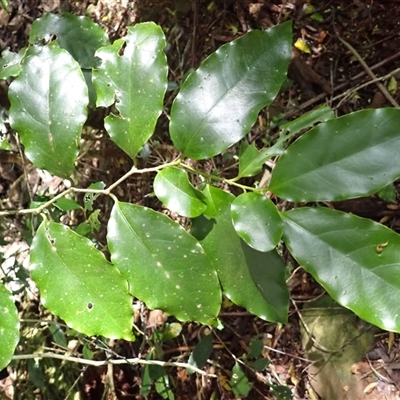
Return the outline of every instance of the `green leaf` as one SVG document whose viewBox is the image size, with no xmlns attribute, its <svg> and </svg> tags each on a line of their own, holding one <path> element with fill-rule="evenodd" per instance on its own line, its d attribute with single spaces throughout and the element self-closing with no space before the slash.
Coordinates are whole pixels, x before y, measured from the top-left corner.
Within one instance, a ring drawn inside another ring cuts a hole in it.
<svg viewBox="0 0 400 400">
<path fill-rule="evenodd" d="M 285 221 L 284 240 L 293 257 L 314 277 L 339 304 L 350 309 L 363 319 L 383 329 L 400 332 L 400 281 L 396 278 L 400 272 L 400 235 L 388 228 L 371 220 L 362 218 L 327 208 L 299 208 L 281 214 Z"/>
<path fill-rule="evenodd" d="M 292 397 L 292 392 L 290 388 L 286 386 L 280 385 L 271 385 L 271 389 L 275 397 L 275 400 L 292 400 L 293 396 Z"/>
<path fill-rule="evenodd" d="M 133 321 L 131 303 L 131 297 L 128 292 L 127 282 L 122 277 L 117 269 L 107 261 L 102 253 L 94 247 L 93 243 L 77 234 L 63 225 L 48 221 L 43 221 L 34 237 L 31 249 L 31 274 L 41 293 L 41 303 L 54 314 L 60 317 L 72 328 L 87 335 L 100 335 L 111 338 L 118 338 L 132 340 L 132 327 Z"/>
<path fill-rule="evenodd" d="M 394 184 L 392 183 L 384 187 L 379 191 L 376 193 L 378 197 L 387 202 L 391 203 L 395 203 L 397 198 L 397 192 Z"/>
<path fill-rule="evenodd" d="M 75 210 L 82 209 L 82 207 L 75 201 L 71 199 L 68 199 L 64 197 L 58 200 L 54 203 L 60 210 L 65 211 Z"/>
<path fill-rule="evenodd" d="M 164 50 L 166 43 L 164 35 L 160 27 L 151 22 L 128 27 L 128 35 L 122 39 L 116 40 L 112 45 L 100 48 L 95 54 L 103 61 L 98 70 L 93 70 L 93 82 L 97 95 L 97 106 L 107 107 L 114 104 L 116 111 L 105 119 L 105 128 L 115 143 L 133 159 L 151 136 L 154 130 L 156 122 L 163 109 L 163 100 L 167 85 L 167 64 Z"/>
<path fill-rule="evenodd" d="M 86 17 L 78 16 L 68 13 L 63 13 L 62 15 L 48 14 L 34 21 L 31 28 L 29 39 L 29 44 L 37 44 L 44 40 L 47 42 L 51 40 L 52 36 L 56 35 L 61 48 L 67 50 L 82 68 L 90 69 L 95 67 L 99 64 L 99 60 L 95 56 L 95 51 L 101 47 L 109 44 L 109 40 L 107 35 L 100 26 Z"/>
<path fill-rule="evenodd" d="M 60 346 L 66 349 L 68 345 L 67 342 L 65 335 L 61 327 L 58 323 L 50 323 L 49 325 L 49 329 L 52 335 L 54 342 Z"/>
<path fill-rule="evenodd" d="M 275 248 L 280 241 L 283 231 L 283 222 L 274 203 L 263 195 L 255 193 L 244 193 L 236 198 L 232 203 L 231 209 L 231 213 L 233 225 L 237 233 L 248 245 L 256 250 L 263 252 L 269 251 Z"/>
<path fill-rule="evenodd" d="M 287 150 L 277 163 L 273 172 L 269 189 L 276 195 L 287 200 L 295 202 L 320 201 L 334 201 L 371 195 L 393 181 L 400 176 L 400 167 L 393 160 L 397 159 L 400 146 L 399 126 L 400 122 L 400 110 L 386 108 L 362 110 L 321 124 L 302 136 L 292 145 Z"/>
<path fill-rule="evenodd" d="M 247 134 L 254 123 L 260 110 L 273 101 L 285 79 L 291 53 L 291 23 L 287 22 L 266 31 L 253 30 L 236 40 L 221 47 L 204 61 L 197 71 L 193 72 L 184 82 L 173 104 L 171 111 L 170 133 L 175 146 L 185 155 L 194 159 L 203 159 L 213 157 L 241 139 Z"/>
<path fill-rule="evenodd" d="M 212 333 L 203 337 L 195 347 L 190 356 L 188 362 L 189 365 L 196 367 L 200 369 L 205 365 L 213 350 L 213 346 Z M 190 374 L 195 371 L 189 370 L 188 373 Z"/>
<path fill-rule="evenodd" d="M 232 370 L 232 374 L 230 382 L 232 389 L 233 393 L 234 393 L 236 398 L 240 397 L 247 397 L 251 389 L 251 386 L 248 379 L 242 370 L 237 362 L 235 362 L 235 364 Z"/>
<path fill-rule="evenodd" d="M 253 337 L 250 342 L 249 347 L 249 352 L 247 357 L 250 358 L 256 358 L 260 356 L 262 352 L 264 344 L 262 340 L 257 338 L 258 337 Z"/>
<path fill-rule="evenodd" d="M 164 215 L 147 208 L 132 204 L 116 202 L 112 211 L 108 226 L 108 241 L 112 262 L 117 266 L 121 273 L 129 282 L 131 293 L 136 297 L 145 302 L 150 309 L 162 309 L 165 313 L 172 315 L 181 320 L 195 320 L 205 324 L 214 323 L 219 311 L 221 303 L 221 291 L 216 271 L 198 241 L 190 235 L 179 225 Z"/>
<path fill-rule="evenodd" d="M 99 194 L 89 192 L 85 194 L 84 199 L 84 206 L 85 210 L 92 211 L 93 209 L 93 204 L 94 200 L 96 200 L 99 195 Z M 92 183 L 87 189 L 103 190 L 106 186 L 104 182 L 100 181 L 98 182 Z"/>
<path fill-rule="evenodd" d="M 300 117 L 281 126 L 281 131 L 280 136 L 276 144 L 279 145 L 293 137 L 294 135 L 307 128 L 309 128 L 313 125 L 319 122 L 325 122 L 335 118 L 335 114 L 331 108 L 327 106 L 321 106 L 316 109 L 303 114 Z"/>
<path fill-rule="evenodd" d="M 78 142 L 83 124 L 87 116 L 86 108 L 88 101 L 87 87 L 79 66 L 73 58 L 64 50 L 59 48 L 56 42 L 52 42 L 49 46 L 34 46 L 27 50 L 26 55 L 23 60 L 20 74 L 11 84 L 9 90 L 9 96 L 11 104 L 10 113 L 10 125 L 19 133 L 27 156 L 37 167 L 46 169 L 50 172 L 61 177 L 67 177 L 71 174 L 78 151 Z"/>
<path fill-rule="evenodd" d="M 270 157 L 269 155 L 259 151 L 254 144 L 248 144 L 243 141 L 240 148 L 239 161 L 239 172 L 238 177 L 248 177 L 253 176 L 260 172 L 265 161 L 267 161 Z"/>
<path fill-rule="evenodd" d="M 9 291 L 0 282 L 0 316 L 1 314 L 0 323 L 0 370 L 6 367 L 11 360 L 19 340 L 19 321 L 18 312 L 13 299 Z"/>
<path fill-rule="evenodd" d="M 1 54 L 0 63 L 0 78 L 5 80 L 13 76 L 17 76 L 20 72 L 20 65 L 23 57 L 26 51 L 26 48 L 21 49 L 18 53 L 10 52 L 7 47 Z"/>
<path fill-rule="evenodd" d="M 260 358 L 251 363 L 250 366 L 257 371 L 261 372 L 265 370 L 269 365 L 270 364 L 270 360 L 265 358 Z"/>
<path fill-rule="evenodd" d="M 162 370 L 162 376 L 161 376 L 155 380 L 155 387 L 156 391 L 163 399 L 174 400 L 175 398 L 170 386 L 169 377 L 167 371 L 163 368 L 159 366 L 153 366 L 155 367 L 159 367 L 160 371 Z"/>
<path fill-rule="evenodd" d="M 208 191 L 211 201 L 207 198 L 207 202 L 225 204 L 225 207 L 220 209 L 219 215 L 209 220 L 202 216 L 192 220 L 192 234 L 200 240 L 204 249 L 214 264 L 224 292 L 230 300 L 236 304 L 244 307 L 250 312 L 265 320 L 285 323 L 287 319 L 289 296 L 288 290 L 285 280 L 285 266 L 282 259 L 275 250 L 266 253 L 257 251 L 253 249 L 240 239 L 233 227 L 231 218 L 230 205 L 234 197 L 220 189 L 210 186 Z"/>
<path fill-rule="evenodd" d="M 153 184 L 155 195 L 172 211 L 183 216 L 192 218 L 200 215 L 208 208 L 202 200 L 204 197 L 202 193 L 191 185 L 187 172 L 179 168 L 173 167 L 168 167 L 158 172 Z"/>
</svg>

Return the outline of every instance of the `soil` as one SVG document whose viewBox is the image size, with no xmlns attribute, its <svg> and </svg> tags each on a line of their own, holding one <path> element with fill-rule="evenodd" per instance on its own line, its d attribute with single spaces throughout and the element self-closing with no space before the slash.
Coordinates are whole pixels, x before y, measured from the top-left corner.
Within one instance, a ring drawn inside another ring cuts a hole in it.
<svg viewBox="0 0 400 400">
<path fill-rule="evenodd" d="M 17 51 L 26 45 L 31 23 L 45 13 L 69 11 L 75 14 L 88 16 L 107 30 L 112 40 L 125 34 L 127 26 L 136 22 L 154 21 L 164 28 L 169 46 L 167 55 L 170 68 L 169 82 L 179 84 L 191 68 L 197 68 L 206 57 L 220 46 L 237 38 L 252 29 L 266 29 L 290 19 L 293 23 L 293 53 L 289 74 L 290 84 L 269 107 L 260 113 L 260 120 L 268 124 L 277 119 L 292 119 L 323 104 L 331 107 L 338 116 L 369 107 L 378 108 L 400 103 L 400 92 L 395 85 L 389 96 L 374 83 L 363 85 L 374 80 L 371 74 L 382 78 L 400 66 L 400 2 L 393 0 L 344 1 L 316 0 L 311 3 L 301 0 L 239 0 L 191 1 L 180 0 L 138 1 L 87 0 L 81 1 L 31 0 L 27 1 L 9 0 L 10 13 L 0 10 L 0 47 Z M 318 395 L 313 390 L 306 371 L 310 363 L 301 346 L 299 312 L 304 301 L 309 301 L 324 292 L 301 268 L 294 268 L 289 282 L 292 304 L 288 323 L 284 326 L 266 322 L 227 302 L 220 316 L 224 328 L 213 336 L 213 352 L 204 371 L 219 378 L 187 373 L 185 369 L 166 367 L 176 399 L 234 399 L 229 383 L 235 359 L 248 353 L 252 337 L 261 338 L 266 347 L 263 356 L 271 363 L 262 373 L 245 367 L 245 373 L 252 386 L 248 399 L 280 399 L 275 387 L 287 387 L 294 399 L 317 399 Z M 87 345 L 99 360 L 108 355 L 116 357 L 144 357 L 154 351 L 164 360 L 185 361 L 206 328 L 192 323 L 182 323 L 182 334 L 169 342 L 161 342 L 156 334 L 175 321 L 159 313 L 141 310 L 137 323 L 146 329 L 147 340 L 128 343 L 123 341 L 104 344 L 97 338 Z M 70 373 L 76 378 L 84 399 L 141 399 L 140 390 L 143 367 L 126 365 L 109 370 L 96 367 L 70 369 Z M 130 161 L 104 134 L 101 115 L 94 113 L 86 125 L 92 128 L 85 132 L 91 159 L 82 158 L 80 168 L 87 178 L 79 184 L 84 188 L 92 182 L 102 181 L 110 185 L 130 169 Z M 5 208 L 27 207 L 29 200 L 26 184 L 20 184 L 24 162 L 19 154 L 0 151 L 0 198 Z M 336 208 L 389 224 L 395 231 L 400 227 L 396 219 L 399 212 L 394 203 L 390 205 L 375 197 L 336 203 Z M 163 210 L 160 203 L 141 194 L 152 192 L 151 180 L 133 178 L 121 186 L 118 196 L 125 200 Z M 34 370 L 26 364 L 12 366 L 21 372 L 9 371 L 12 376 L 20 376 L 13 382 L 14 398 L 51 398 L 44 389 L 39 391 L 27 383 Z M 166 101 L 166 115 L 160 119 L 155 136 L 161 143 L 160 152 L 149 161 L 157 165 L 161 158 L 171 158 L 175 155 L 166 133 L 168 108 L 175 93 L 171 91 Z M 381 332 L 376 337 L 375 349 L 383 349 L 393 360 L 397 357 L 399 346 L 398 336 Z M 20 306 L 23 317 L 45 318 L 45 314 L 34 297 L 22 297 Z M 43 185 L 47 185 L 56 192 L 63 189 L 62 182 L 30 170 L 30 177 Z M 7 220 L 3 224 L 10 239 L 23 242 L 18 230 L 24 222 Z M 0 105 L 7 107 L 7 83 L 0 84 Z M 100 204 L 102 219 L 106 221 L 112 204 L 106 201 Z M 256 124 L 251 133 L 254 140 L 262 140 L 263 130 Z M 149 399 L 164 398 L 153 389 L 148 394 Z M 105 242 L 105 227 L 96 238 L 100 244 Z M 43 334 L 48 346 L 54 346 L 50 337 Z M 396 82 L 400 81 L 400 71 L 392 75 Z M 114 388 L 106 387 L 110 377 Z M 397 390 L 400 382 L 390 382 Z M 387 88 L 389 77 L 384 83 Z"/>
</svg>

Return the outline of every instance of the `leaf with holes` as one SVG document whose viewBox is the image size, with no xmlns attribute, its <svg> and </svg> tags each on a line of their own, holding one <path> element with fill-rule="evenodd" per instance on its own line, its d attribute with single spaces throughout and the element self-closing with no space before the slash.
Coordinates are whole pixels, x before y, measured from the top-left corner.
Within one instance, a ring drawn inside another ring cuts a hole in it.
<svg viewBox="0 0 400 400">
<path fill-rule="evenodd" d="M 232 202 L 231 209 L 232 220 L 234 228 L 239 236 L 251 247 L 262 252 L 270 251 L 276 247 L 280 241 L 283 231 L 283 222 L 274 203 L 263 195 L 255 193 L 245 193 L 240 195 Z"/>
<path fill-rule="evenodd" d="M 56 34 L 60 47 L 68 51 L 76 61 L 80 64 L 81 68 L 89 69 L 97 67 L 100 61 L 95 56 L 95 51 L 101 47 L 109 44 L 108 36 L 100 26 L 84 16 L 78 16 L 68 13 L 64 13 L 61 15 L 51 14 L 47 14 L 33 22 L 29 37 L 29 44 L 39 44 L 43 39 L 47 42 L 51 40 L 52 36 Z"/>
<path fill-rule="evenodd" d="M 221 291 L 216 271 L 200 244 L 179 225 L 163 214 L 154 211 L 150 209 L 128 203 L 116 202 L 112 210 L 108 226 L 108 241 L 112 262 L 117 266 L 121 273 L 129 282 L 132 295 L 145 302 L 150 309 L 159 309 L 184 321 L 193 320 L 206 324 L 214 323 L 219 311 L 221 303 Z"/>
<path fill-rule="evenodd" d="M 184 82 L 172 106 L 170 127 L 171 137 L 175 145 L 184 155 L 197 160 L 212 157 L 220 153 L 244 137 L 255 122 L 260 109 L 271 103 L 277 95 L 286 76 L 291 54 L 291 23 L 287 22 L 264 31 L 256 30 L 247 33 L 240 38 L 221 47 L 204 61 L 197 71 L 193 72 Z"/>
<path fill-rule="evenodd" d="M 170 210 L 179 214 L 180 215 L 191 218 L 199 216 L 205 211 L 207 207 L 203 201 L 204 195 L 197 189 L 192 186 L 189 180 L 187 172 L 179 168 L 173 167 L 166 167 L 157 174 L 153 185 L 155 194 Z"/>
<path fill-rule="evenodd" d="M 47 46 L 33 46 L 28 49 L 23 60 L 20 74 L 11 84 L 9 88 L 9 96 L 11 104 L 9 117 L 12 128 L 19 133 L 27 156 L 37 167 L 43 168 L 60 177 L 68 178 L 71 174 L 78 151 L 78 143 L 82 128 L 87 116 L 88 90 L 80 68 L 78 64 L 69 53 L 59 47 L 56 41 Z"/>
<path fill-rule="evenodd" d="M 11 360 L 19 340 L 19 321 L 18 312 L 10 293 L 0 282 L 0 316 L 1 314 L 0 323 L 0 371 L 7 366 Z"/>
<path fill-rule="evenodd" d="M 400 271 L 400 235 L 388 228 L 371 220 L 327 208 L 299 208 L 290 211 L 281 213 L 285 223 L 284 234 L 284 240 L 293 257 L 299 262 L 301 266 L 317 280 L 338 303 L 350 309 L 363 319 L 385 330 L 400 332 L 400 282 L 398 278 Z"/>
<path fill-rule="evenodd" d="M 7 47 L 1 54 L 0 63 L 0 79 L 5 80 L 12 76 L 17 76 L 20 72 L 21 62 L 26 50 L 26 48 L 21 49 L 18 53 L 10 52 Z"/>
<path fill-rule="evenodd" d="M 128 34 L 122 39 L 116 40 L 112 45 L 100 48 L 95 55 L 102 60 L 100 67 L 93 71 L 93 82 L 97 95 L 97 106 L 104 107 L 114 105 L 115 111 L 105 119 L 105 128 L 115 143 L 131 157 L 135 157 L 153 133 L 156 122 L 163 109 L 163 100 L 167 87 L 167 64 L 164 50 L 166 43 L 164 35 L 160 27 L 153 23 L 136 24 L 134 27 L 128 27 Z"/>
<path fill-rule="evenodd" d="M 202 215 L 192 221 L 192 234 L 199 240 L 207 254 L 214 264 L 224 292 L 230 300 L 236 304 L 244 307 L 259 317 L 269 321 L 286 323 L 289 301 L 289 294 L 285 279 L 285 263 L 275 250 L 266 253 L 257 251 L 247 245 L 237 234 L 232 224 L 231 213 L 231 204 L 234 198 L 233 196 L 212 186 L 208 186 L 203 192 L 211 209 L 213 217 L 208 219 Z"/>
<path fill-rule="evenodd" d="M 397 161 L 400 144 L 399 126 L 400 122 L 400 109 L 383 108 L 362 110 L 339 118 L 322 123 L 303 135 L 289 147 L 278 161 L 273 171 L 269 190 L 279 197 L 295 202 L 322 201 L 335 201 L 366 196 L 373 194 L 394 181 L 400 176 L 400 165 Z"/>
<path fill-rule="evenodd" d="M 91 241 L 77 234 L 65 226 L 46 220 L 41 224 L 33 241 L 31 249 L 31 275 L 40 290 L 42 304 L 53 313 L 61 318 L 72 328 L 87 335 L 100 335 L 110 338 L 117 338 L 133 340 L 132 329 L 133 320 L 131 304 L 131 297 L 128 292 L 128 284 L 116 268 L 107 261 L 102 253 L 96 249 Z"/>
</svg>

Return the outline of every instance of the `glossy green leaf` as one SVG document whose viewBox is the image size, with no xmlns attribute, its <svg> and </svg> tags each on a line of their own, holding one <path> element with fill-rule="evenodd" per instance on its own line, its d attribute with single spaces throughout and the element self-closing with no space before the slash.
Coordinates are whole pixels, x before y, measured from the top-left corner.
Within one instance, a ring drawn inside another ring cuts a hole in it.
<svg viewBox="0 0 400 400">
<path fill-rule="evenodd" d="M 350 309 L 363 319 L 383 329 L 400 332 L 400 281 L 398 277 L 400 273 L 400 235 L 388 228 L 371 220 L 362 218 L 327 208 L 299 208 L 281 214 L 285 221 L 284 240 L 290 252 L 303 268 L 313 276 L 339 304 Z"/>
<path fill-rule="evenodd" d="M 9 88 L 9 96 L 11 104 L 9 119 L 12 128 L 18 132 L 25 149 L 25 154 L 35 165 L 61 177 L 67 177 L 71 174 L 78 151 L 78 142 L 83 125 L 87 117 L 86 107 L 88 102 L 87 87 L 79 66 L 69 53 L 59 47 L 56 41 L 47 46 L 34 46 L 28 49 L 23 60 L 20 74 L 11 84 Z"/>
<path fill-rule="evenodd" d="M 101 47 L 109 44 L 109 40 L 107 35 L 101 27 L 88 18 L 83 16 L 78 16 L 68 13 L 64 13 L 61 15 L 51 14 L 47 14 L 40 18 L 35 20 L 31 28 L 29 39 L 29 44 L 38 44 L 43 40 L 47 42 L 51 40 L 53 35 L 56 35 L 60 47 L 68 51 L 76 61 L 80 64 L 81 68 L 85 68 L 89 69 L 98 66 L 99 61 L 95 56 L 95 51 Z"/>
<path fill-rule="evenodd" d="M 9 77 L 16 76 L 20 73 L 20 67 L 21 62 L 26 50 L 26 48 L 21 49 L 18 53 L 10 52 L 7 47 L 1 54 L 0 63 L 0 79 L 8 79 Z"/>
<path fill-rule="evenodd" d="M 116 111 L 105 119 L 105 128 L 115 143 L 131 157 L 135 157 L 153 133 L 156 122 L 163 109 L 163 100 L 167 85 L 167 63 L 164 50 L 166 43 L 164 35 L 160 27 L 151 22 L 128 27 L 128 35 L 122 39 L 116 40 L 112 45 L 100 48 L 95 54 L 103 61 L 98 70 L 93 70 L 93 82 L 97 95 L 97 106 L 106 107 L 114 105 Z"/>
<path fill-rule="evenodd" d="M 200 191 L 191 185 L 187 172 L 177 167 L 168 167 L 161 170 L 156 176 L 153 186 L 155 194 L 170 210 L 180 215 L 191 218 L 199 216 L 208 208 L 202 200 L 204 196 Z"/>
<path fill-rule="evenodd" d="M 255 193 L 244 193 L 236 198 L 232 203 L 231 210 L 231 215 L 234 228 L 239 236 L 251 247 L 258 251 L 265 252 L 274 249 L 280 241 L 283 231 L 283 222 L 274 203 L 263 195 Z"/>
<path fill-rule="evenodd" d="M 11 360 L 19 340 L 19 319 L 17 309 L 14 303 L 14 301 L 9 291 L 0 283 L 0 316 L 1 314 L 0 323 L 0 370 L 6 367 Z"/>
<path fill-rule="evenodd" d="M 215 269 L 200 244 L 179 225 L 164 215 L 147 208 L 132 204 L 119 202 L 114 205 L 108 225 L 108 241 L 112 262 L 117 266 L 121 273 L 129 282 L 131 293 L 136 297 L 145 302 L 150 309 L 161 309 L 166 313 L 172 315 L 181 320 L 195 320 L 206 324 L 214 323 L 219 311 L 221 303 L 221 290 Z"/>
<path fill-rule="evenodd" d="M 54 314 L 60 317 L 72 328 L 87 335 L 100 335 L 111 338 L 133 339 L 132 332 L 133 318 L 131 304 L 131 297 L 128 292 L 128 286 L 126 281 L 115 267 L 108 262 L 100 251 L 96 249 L 91 241 L 77 234 L 63 225 L 47 221 L 43 221 L 34 237 L 31 249 L 31 275 L 40 290 L 42 304 Z"/>
<path fill-rule="evenodd" d="M 247 397 L 251 389 L 251 386 L 248 379 L 242 370 L 238 362 L 235 362 L 235 364 L 232 370 L 232 374 L 230 382 L 232 390 L 235 395 L 236 399 L 237 398 Z"/>
<path fill-rule="evenodd" d="M 212 333 L 203 337 L 195 347 L 190 356 L 188 360 L 188 364 L 192 366 L 200 369 L 205 365 L 213 350 L 213 338 Z M 189 370 L 188 373 L 192 373 L 195 371 Z"/>
<path fill-rule="evenodd" d="M 171 110 L 170 133 L 175 146 L 185 155 L 194 159 L 204 159 L 217 155 L 244 137 L 254 123 L 261 108 L 271 103 L 279 91 L 286 75 L 291 53 L 291 23 L 287 22 L 264 31 L 253 30 L 240 38 L 221 47 L 204 61 L 197 71 L 193 72 L 184 82 L 174 102 Z"/>
<path fill-rule="evenodd" d="M 236 304 L 244 307 L 252 313 L 268 321 L 286 322 L 288 309 L 289 297 L 288 289 L 285 280 L 285 265 L 282 259 L 275 250 L 266 253 L 257 251 L 253 249 L 240 239 L 233 227 L 231 217 L 230 204 L 235 197 L 217 188 L 210 186 L 208 190 L 213 203 L 226 204 L 225 208 L 221 208 L 219 215 L 210 219 L 200 216 L 192 221 L 192 234 L 199 239 L 204 249 L 214 264 L 224 292 L 230 300 Z"/>
<path fill-rule="evenodd" d="M 295 143 L 291 145 L 277 163 L 273 172 L 269 189 L 276 195 L 287 200 L 296 202 L 315 201 L 334 201 L 371 195 L 393 181 L 400 176 L 400 165 L 397 161 L 400 144 L 399 126 L 400 122 L 400 110 L 387 108 L 362 110 L 319 125 L 299 138 Z"/>
</svg>

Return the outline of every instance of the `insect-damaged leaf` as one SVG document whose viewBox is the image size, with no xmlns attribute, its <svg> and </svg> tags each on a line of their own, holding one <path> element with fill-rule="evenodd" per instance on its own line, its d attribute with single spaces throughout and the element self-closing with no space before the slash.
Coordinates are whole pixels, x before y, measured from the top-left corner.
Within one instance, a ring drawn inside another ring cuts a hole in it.
<svg viewBox="0 0 400 400">
<path fill-rule="evenodd" d="M 56 315 L 60 317 L 72 328 L 88 335 L 100 335 L 110 338 L 120 338 L 132 340 L 132 328 L 133 320 L 131 304 L 131 297 L 128 292 L 128 286 L 126 281 L 115 267 L 108 262 L 100 251 L 96 249 L 91 241 L 75 233 L 64 225 L 44 220 L 41 224 L 33 241 L 31 249 L 31 274 L 40 291 L 42 304 Z"/>
<path fill-rule="evenodd" d="M 103 47 L 96 52 L 96 56 L 102 60 L 100 67 L 93 71 L 93 82 L 97 95 L 97 106 L 107 107 L 114 104 L 115 110 L 105 120 L 105 128 L 115 143 L 131 157 L 135 157 L 153 133 L 156 122 L 163 108 L 163 100 L 167 87 L 167 64 L 164 50 L 166 43 L 164 35 L 160 27 L 153 23 L 143 23 L 128 28 L 128 34 L 122 39 L 116 40 L 112 45 Z"/>
</svg>

